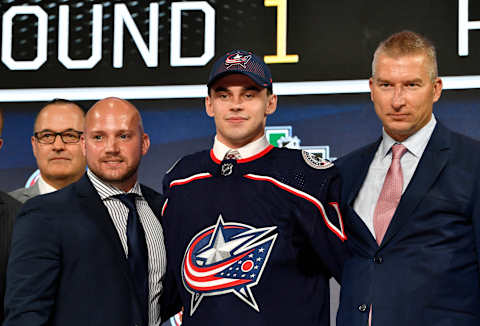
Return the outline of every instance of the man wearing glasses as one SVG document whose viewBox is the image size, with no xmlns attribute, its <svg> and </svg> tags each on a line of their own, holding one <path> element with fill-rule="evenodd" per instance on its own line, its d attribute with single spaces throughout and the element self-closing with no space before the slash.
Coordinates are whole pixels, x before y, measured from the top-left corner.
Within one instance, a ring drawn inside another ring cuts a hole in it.
<svg viewBox="0 0 480 326">
<path fill-rule="evenodd" d="M 10 195 L 20 201 L 23 202 L 37 195 L 52 192 L 62 188 L 78 180 L 85 173 L 86 162 L 80 146 L 80 137 L 83 133 L 84 117 L 85 113 L 76 103 L 62 99 L 54 99 L 43 107 L 37 115 L 34 125 L 34 133 L 31 139 L 32 148 L 40 173 L 38 181 L 32 186 L 28 188 L 21 188 L 13 191 Z"/>
<path fill-rule="evenodd" d="M 87 159 L 89 170 L 80 180 L 58 191 L 33 198 L 26 202 L 17 218 L 12 237 L 12 247 L 7 270 L 4 326 L 159 326 L 164 319 L 177 311 L 168 312 L 169 298 L 164 296 L 163 279 L 166 269 L 166 258 L 162 227 L 159 219 L 164 201 L 163 196 L 138 182 L 138 169 L 150 146 L 149 137 L 144 131 L 140 113 L 132 103 L 118 98 L 107 98 L 97 102 L 88 112 L 85 119 L 85 128 L 80 143 Z"/>
</svg>

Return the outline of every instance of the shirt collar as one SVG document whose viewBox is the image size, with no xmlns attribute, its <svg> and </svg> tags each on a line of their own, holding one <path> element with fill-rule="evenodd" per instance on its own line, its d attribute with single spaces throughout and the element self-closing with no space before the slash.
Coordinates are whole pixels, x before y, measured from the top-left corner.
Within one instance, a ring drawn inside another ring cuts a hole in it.
<svg viewBox="0 0 480 326">
<path fill-rule="evenodd" d="M 37 181 L 39 189 L 39 193 L 41 194 L 45 194 L 53 192 L 59 190 L 49 184 L 42 178 L 41 173 Z"/>
<path fill-rule="evenodd" d="M 127 193 L 107 183 L 102 180 L 97 176 L 89 169 L 87 171 L 87 175 L 91 181 L 93 185 L 99 194 L 102 200 L 107 199 L 115 195 L 129 193 L 134 193 L 142 197 L 141 189 L 138 180 L 135 184 Z"/>
<path fill-rule="evenodd" d="M 270 145 L 265 135 L 256 140 L 240 148 L 235 149 L 240 153 L 241 159 L 246 159 L 253 156 L 258 154 L 264 150 Z M 213 152 L 216 158 L 220 160 L 224 158 L 226 153 L 231 149 L 220 141 L 219 141 L 217 136 L 215 136 L 213 148 Z"/>
<path fill-rule="evenodd" d="M 418 158 L 422 155 L 426 147 L 436 125 L 436 120 L 434 115 L 432 114 L 430 121 L 427 124 L 414 134 L 409 137 L 401 143 L 406 147 L 409 152 Z M 382 157 L 385 157 L 389 152 L 392 146 L 397 142 L 390 136 L 386 132 L 383 127 L 382 133 L 383 137 L 381 145 L 381 151 Z"/>
</svg>

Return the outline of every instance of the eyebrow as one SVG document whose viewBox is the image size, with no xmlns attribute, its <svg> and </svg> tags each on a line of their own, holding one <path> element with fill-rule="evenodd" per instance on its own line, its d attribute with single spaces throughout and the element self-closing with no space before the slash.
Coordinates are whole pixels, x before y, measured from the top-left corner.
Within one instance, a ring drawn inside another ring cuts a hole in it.
<svg viewBox="0 0 480 326">
<path fill-rule="evenodd" d="M 115 130 L 112 132 L 116 134 L 132 132 L 134 130 L 130 129 L 118 129 L 120 130 Z M 92 129 L 88 132 L 93 133 L 107 133 L 110 132 L 103 129 Z"/>
<path fill-rule="evenodd" d="M 408 80 L 407 83 L 423 83 L 423 80 L 419 78 L 416 78 L 412 80 Z"/>
<path fill-rule="evenodd" d="M 417 78 L 410 80 L 406 80 L 405 83 L 423 83 L 422 79 L 418 78 Z M 385 79 L 377 78 L 375 80 L 376 83 L 391 83 L 391 81 Z"/>
<path fill-rule="evenodd" d="M 57 131 L 54 131 L 50 129 L 42 129 L 44 130 L 37 131 L 35 131 L 39 133 L 44 132 L 51 132 L 56 133 Z M 71 131 L 79 131 L 81 130 L 77 130 L 73 128 L 69 128 L 61 131 L 59 131 L 61 133 Z"/>
<path fill-rule="evenodd" d="M 251 90 L 256 91 L 260 91 L 262 90 L 258 87 L 253 85 L 246 87 L 243 88 L 244 91 L 249 91 Z M 222 86 L 220 86 L 216 88 L 213 90 L 216 92 L 226 92 L 230 91 L 226 88 Z"/>
<path fill-rule="evenodd" d="M 220 87 L 215 88 L 214 91 L 217 92 L 227 91 L 228 90 L 224 87 L 218 86 Z"/>
</svg>

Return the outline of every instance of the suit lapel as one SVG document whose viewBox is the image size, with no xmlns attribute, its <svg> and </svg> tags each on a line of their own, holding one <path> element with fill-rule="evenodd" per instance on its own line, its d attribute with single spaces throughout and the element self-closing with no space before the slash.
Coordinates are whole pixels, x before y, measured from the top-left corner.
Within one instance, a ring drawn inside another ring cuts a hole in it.
<svg viewBox="0 0 480 326">
<path fill-rule="evenodd" d="M 375 155 L 377 149 L 381 141 L 381 137 L 378 141 L 368 146 L 364 152 L 360 155 L 358 162 L 354 162 L 354 164 L 349 166 L 353 169 L 348 171 L 348 175 L 351 181 L 350 185 L 345 188 L 350 190 L 347 196 L 347 202 L 349 206 L 353 207 L 353 203 L 359 192 L 367 175 L 370 165 Z"/>
<path fill-rule="evenodd" d="M 437 121 L 437 125 L 422 156 L 411 180 L 401 199 L 385 235 L 381 246 L 385 246 L 403 226 L 407 224 L 413 214 L 413 211 L 425 196 L 447 163 L 449 157 L 450 139 L 450 132 Z"/>
<path fill-rule="evenodd" d="M 40 191 L 39 184 L 37 181 L 35 184 L 25 190 L 25 195 L 27 196 L 27 200 L 28 199 L 32 198 L 40 194 Z"/>
<path fill-rule="evenodd" d="M 343 186 L 344 191 L 346 191 L 343 198 L 346 198 L 349 212 L 350 218 L 345 219 L 346 224 L 350 226 L 347 230 L 349 229 L 351 233 L 356 233 L 355 238 L 360 240 L 365 243 L 368 247 L 376 248 L 377 244 L 372 234 L 360 216 L 355 211 L 353 207 L 354 206 L 354 202 L 363 184 L 368 172 L 371 163 L 374 157 L 378 147 L 381 142 L 381 138 L 365 148 L 353 164 L 348 164 L 349 171 L 345 171 L 342 175 L 344 175 Z"/>
</svg>

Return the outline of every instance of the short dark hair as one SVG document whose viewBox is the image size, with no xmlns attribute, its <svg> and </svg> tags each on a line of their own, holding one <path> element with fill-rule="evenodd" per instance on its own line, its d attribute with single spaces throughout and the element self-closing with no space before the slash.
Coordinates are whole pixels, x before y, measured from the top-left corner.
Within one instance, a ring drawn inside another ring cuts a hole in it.
<svg viewBox="0 0 480 326">
<path fill-rule="evenodd" d="M 55 98 L 50 101 L 46 102 L 38 112 L 35 118 L 34 123 L 34 133 L 35 131 L 35 127 L 37 123 L 39 117 L 42 111 L 48 106 L 53 105 L 57 105 L 68 104 L 77 106 L 81 111 L 83 116 L 85 117 L 86 111 L 84 107 L 78 103 L 73 101 L 61 98 Z"/>
<path fill-rule="evenodd" d="M 67 99 L 59 98 L 55 98 L 45 103 L 42 107 L 42 109 L 49 105 L 56 104 L 71 104 L 75 105 L 79 107 L 85 112 L 87 110 L 82 105 L 78 103 Z"/>
</svg>

